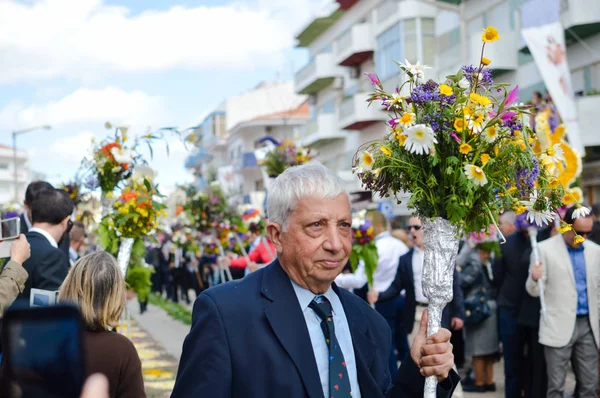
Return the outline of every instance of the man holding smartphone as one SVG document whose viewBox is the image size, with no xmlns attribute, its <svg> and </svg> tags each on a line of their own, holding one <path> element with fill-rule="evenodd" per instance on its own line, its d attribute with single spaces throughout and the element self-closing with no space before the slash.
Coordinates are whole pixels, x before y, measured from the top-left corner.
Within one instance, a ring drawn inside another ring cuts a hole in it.
<svg viewBox="0 0 600 398">
<path fill-rule="evenodd" d="M 30 244 L 22 233 L 18 238 L 13 241 L 10 248 L 10 261 L 4 266 L 0 275 L 0 318 L 4 312 L 13 302 L 16 298 L 25 289 L 25 283 L 28 278 L 28 274 L 22 265 L 30 256 Z"/>
</svg>

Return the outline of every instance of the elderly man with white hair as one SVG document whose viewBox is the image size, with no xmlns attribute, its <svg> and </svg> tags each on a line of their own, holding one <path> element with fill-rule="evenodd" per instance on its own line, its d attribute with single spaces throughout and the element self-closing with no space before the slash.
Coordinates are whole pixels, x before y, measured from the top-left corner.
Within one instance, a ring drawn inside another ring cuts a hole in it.
<svg viewBox="0 0 600 398">
<path fill-rule="evenodd" d="M 172 397 L 256 398 L 345 397 L 423 397 L 424 376 L 437 376 L 439 383 L 436 397 L 450 397 L 459 377 L 452 371 L 453 358 L 449 331 L 444 329 L 426 338 L 426 315 L 421 325 L 421 330 L 411 349 L 412 360 L 403 363 L 395 379 L 391 379 L 387 363 L 391 341 L 390 330 L 385 320 L 361 299 L 346 290 L 338 288 L 333 281 L 347 263 L 351 250 L 351 220 L 349 196 L 338 176 L 316 161 L 289 168 L 274 181 L 269 191 L 267 235 L 277 250 L 277 259 L 266 267 L 239 280 L 217 286 L 202 293 L 195 302 L 191 331 L 185 340 L 176 383 Z"/>
</svg>

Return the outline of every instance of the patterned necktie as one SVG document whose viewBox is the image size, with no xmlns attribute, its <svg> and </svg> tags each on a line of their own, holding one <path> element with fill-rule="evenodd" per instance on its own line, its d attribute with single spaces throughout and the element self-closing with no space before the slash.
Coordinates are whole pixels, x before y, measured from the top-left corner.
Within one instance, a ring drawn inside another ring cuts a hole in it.
<svg viewBox="0 0 600 398">
<path fill-rule="evenodd" d="M 323 296 L 316 296 L 308 306 L 321 318 L 321 326 L 329 351 L 329 386 L 330 398 L 347 397 L 351 397 L 352 395 L 346 364 L 340 347 L 337 340 L 335 333 L 331 304 L 327 298 Z"/>
</svg>

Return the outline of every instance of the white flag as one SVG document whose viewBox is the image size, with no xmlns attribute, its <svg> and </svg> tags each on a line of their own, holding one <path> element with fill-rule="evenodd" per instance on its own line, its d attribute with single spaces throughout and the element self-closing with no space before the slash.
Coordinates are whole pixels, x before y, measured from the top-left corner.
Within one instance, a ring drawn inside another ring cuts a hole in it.
<svg viewBox="0 0 600 398">
<path fill-rule="evenodd" d="M 572 87 L 570 70 L 568 66 L 563 27 L 559 22 L 531 28 L 523 29 L 522 34 L 532 55 L 559 114 L 567 128 L 567 135 L 569 143 L 581 156 L 585 156 L 585 150 L 581 140 L 578 119 L 578 112 Z"/>
</svg>

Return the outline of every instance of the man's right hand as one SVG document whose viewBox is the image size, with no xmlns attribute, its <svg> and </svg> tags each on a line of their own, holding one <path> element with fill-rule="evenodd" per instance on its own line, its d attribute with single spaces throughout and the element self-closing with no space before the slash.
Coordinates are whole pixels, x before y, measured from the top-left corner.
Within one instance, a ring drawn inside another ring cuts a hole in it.
<svg viewBox="0 0 600 398">
<path fill-rule="evenodd" d="M 21 234 L 18 238 L 14 240 L 10 247 L 10 259 L 15 262 L 21 265 L 30 258 L 31 251 L 30 250 L 30 245 L 27 240 L 24 234 Z"/>
<path fill-rule="evenodd" d="M 370 290 L 367 295 L 368 302 L 371 304 L 375 304 L 378 300 L 379 292 L 376 290 Z"/>
<path fill-rule="evenodd" d="M 531 275 L 533 280 L 537 282 L 543 275 L 543 267 L 541 263 L 539 263 L 531 266 Z"/>
</svg>

